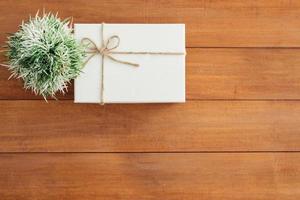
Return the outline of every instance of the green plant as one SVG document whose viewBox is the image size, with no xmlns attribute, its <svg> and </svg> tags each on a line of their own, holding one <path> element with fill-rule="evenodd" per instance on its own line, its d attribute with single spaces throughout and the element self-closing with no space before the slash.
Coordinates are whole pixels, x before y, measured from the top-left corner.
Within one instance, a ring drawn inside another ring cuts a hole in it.
<svg viewBox="0 0 300 200">
<path fill-rule="evenodd" d="M 64 94 L 67 89 L 67 84 L 73 79 L 80 74 L 83 61 L 85 55 L 84 51 L 84 47 L 75 40 L 72 33 L 73 30 L 69 19 L 62 20 L 55 15 L 50 13 L 44 14 L 40 17 L 38 13 L 35 17 L 30 17 L 28 21 L 21 24 L 18 31 L 8 37 L 7 46 L 7 53 L 8 61 L 7 66 L 12 73 L 11 77 L 22 78 L 24 82 L 24 88 L 31 89 L 36 95 L 42 95 L 45 99 L 49 96 L 55 98 L 55 94 L 58 90 Z"/>
</svg>

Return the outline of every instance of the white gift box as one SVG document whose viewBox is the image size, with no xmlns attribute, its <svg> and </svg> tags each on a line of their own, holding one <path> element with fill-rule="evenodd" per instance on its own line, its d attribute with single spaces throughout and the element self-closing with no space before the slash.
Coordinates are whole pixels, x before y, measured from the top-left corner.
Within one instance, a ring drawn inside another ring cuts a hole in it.
<svg viewBox="0 0 300 200">
<path fill-rule="evenodd" d="M 100 54 L 95 55 L 84 65 L 81 75 L 75 79 L 74 98 L 76 103 L 158 103 L 185 102 L 185 24 L 74 24 L 75 37 L 79 42 L 84 38 L 88 38 L 96 44 L 99 50 L 102 46 L 102 39 L 106 45 L 106 42 L 111 36 L 117 35 L 120 40 L 119 47 L 110 51 L 127 52 L 150 52 L 154 53 L 161 52 L 161 54 L 109 54 L 114 58 L 123 61 L 140 64 L 136 67 L 122 63 L 117 62 Z M 175 55 L 164 54 L 162 53 L 179 53 Z"/>
</svg>

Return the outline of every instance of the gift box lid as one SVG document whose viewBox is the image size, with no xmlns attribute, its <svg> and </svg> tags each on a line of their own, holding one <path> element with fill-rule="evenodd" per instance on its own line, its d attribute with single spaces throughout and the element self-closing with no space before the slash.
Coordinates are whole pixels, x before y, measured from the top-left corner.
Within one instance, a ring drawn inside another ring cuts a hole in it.
<svg viewBox="0 0 300 200">
<path fill-rule="evenodd" d="M 184 24 L 91 24 L 75 24 L 75 37 L 80 41 L 84 38 L 88 38 L 94 42 L 100 50 L 102 46 L 102 38 L 106 44 L 107 39 L 114 35 L 120 37 L 120 42 L 118 47 L 111 51 L 124 52 L 163 52 L 168 53 L 175 52 L 182 53 L 181 55 L 147 54 L 109 54 L 116 59 L 139 64 L 139 68 L 116 62 L 108 57 L 104 57 L 103 64 L 103 75 L 102 72 L 102 56 L 99 54 L 92 57 L 83 68 L 82 73 L 75 81 L 75 102 L 82 103 L 100 103 L 102 98 L 106 103 L 142 103 L 185 102 L 185 28 Z M 104 87 L 104 91 L 102 93 L 102 83 Z"/>
</svg>

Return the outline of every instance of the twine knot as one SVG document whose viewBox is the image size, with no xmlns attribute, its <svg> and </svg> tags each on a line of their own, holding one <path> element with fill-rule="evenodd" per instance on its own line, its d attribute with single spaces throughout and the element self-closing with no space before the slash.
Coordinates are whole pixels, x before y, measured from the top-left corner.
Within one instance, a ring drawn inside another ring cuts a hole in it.
<svg viewBox="0 0 300 200">
<path fill-rule="evenodd" d="M 107 48 L 101 48 L 97 51 L 99 51 L 99 54 L 104 55 L 108 55 L 109 54 L 109 50 L 108 52 Z"/>
</svg>

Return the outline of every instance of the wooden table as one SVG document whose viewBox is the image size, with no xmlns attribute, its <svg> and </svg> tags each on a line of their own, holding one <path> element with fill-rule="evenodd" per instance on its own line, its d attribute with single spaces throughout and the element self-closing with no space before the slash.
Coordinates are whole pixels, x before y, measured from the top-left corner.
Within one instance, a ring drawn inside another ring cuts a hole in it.
<svg viewBox="0 0 300 200">
<path fill-rule="evenodd" d="M 73 90 L 71 85 L 68 95 L 59 97 L 60 101 L 51 101 L 47 103 L 29 91 L 23 91 L 21 80 L 7 80 L 9 73 L 4 67 L 0 69 L 0 200 L 62 200 L 132 199 L 215 200 L 236 200 L 240 199 L 271 200 L 300 199 L 300 24 L 300 1 L 296 0 L 171 0 L 167 1 L 143 0 L 52 0 L 1 0 L 0 5 L 0 43 L 5 41 L 5 32 L 15 32 L 21 21 L 38 10 L 57 11 L 62 18 L 73 16 L 74 22 L 91 23 L 180 23 L 186 23 L 187 67 L 187 104 L 104 105 L 106 106 L 73 104 Z"/>
</svg>

